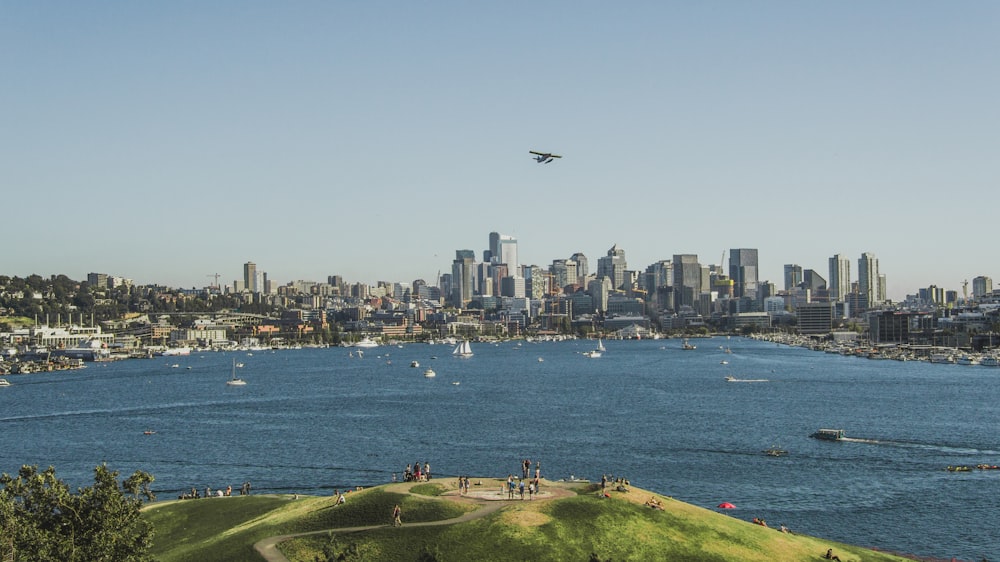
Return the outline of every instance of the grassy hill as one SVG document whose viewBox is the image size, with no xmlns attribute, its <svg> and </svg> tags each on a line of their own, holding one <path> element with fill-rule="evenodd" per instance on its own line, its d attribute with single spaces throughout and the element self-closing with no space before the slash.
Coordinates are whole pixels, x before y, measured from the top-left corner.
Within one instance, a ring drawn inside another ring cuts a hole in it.
<svg viewBox="0 0 1000 562">
<path fill-rule="evenodd" d="M 252 545 L 269 537 L 313 533 L 281 540 L 277 547 L 291 562 L 312 562 L 316 560 L 457 561 L 480 560 L 584 561 L 669 560 L 700 561 L 819 561 L 829 547 L 844 561 L 899 561 L 905 558 L 803 535 L 782 532 L 633 488 L 628 492 L 611 491 L 608 499 L 599 494 L 595 485 L 576 483 L 543 483 L 543 499 L 488 501 L 484 498 L 460 498 L 451 481 L 426 484 L 391 484 L 349 493 L 345 504 L 337 505 L 334 497 L 251 496 L 163 502 L 150 505 L 143 512 L 155 528 L 153 555 L 162 562 L 195 560 L 232 561 L 265 560 Z M 486 479 L 471 492 L 485 497 L 499 489 L 499 480 Z M 398 529 L 389 525 L 394 504 L 402 506 L 404 525 Z M 662 511 L 643 504 L 654 495 L 664 503 Z M 351 528 L 351 532 L 330 533 L 326 530 Z"/>
</svg>

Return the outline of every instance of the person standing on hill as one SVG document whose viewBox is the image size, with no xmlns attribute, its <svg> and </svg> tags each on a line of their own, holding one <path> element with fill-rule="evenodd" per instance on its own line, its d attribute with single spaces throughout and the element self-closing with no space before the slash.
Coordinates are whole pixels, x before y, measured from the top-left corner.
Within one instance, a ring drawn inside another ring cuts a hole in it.
<svg viewBox="0 0 1000 562">
<path fill-rule="evenodd" d="M 393 527 L 397 527 L 401 526 L 401 510 L 400 505 L 396 504 L 393 509 Z"/>
</svg>

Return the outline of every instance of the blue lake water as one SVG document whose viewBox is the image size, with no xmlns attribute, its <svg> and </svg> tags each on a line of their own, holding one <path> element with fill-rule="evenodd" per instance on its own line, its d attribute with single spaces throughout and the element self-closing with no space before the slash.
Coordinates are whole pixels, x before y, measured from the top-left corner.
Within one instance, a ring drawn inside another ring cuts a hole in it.
<svg viewBox="0 0 1000 562">
<path fill-rule="evenodd" d="M 217 353 L 89 365 L 85 370 L 8 377 L 13 386 L 0 389 L 0 471 L 14 473 L 21 464 L 55 465 L 58 476 L 74 485 L 90 485 L 93 466 L 102 462 L 126 475 L 139 468 L 153 473 L 161 499 L 191 488 L 221 488 L 250 480 L 256 492 L 332 493 L 333 489 L 388 482 L 409 463 L 429 461 L 435 476 L 518 474 L 521 459 L 540 460 L 544 478 L 599 478 L 605 473 L 628 477 L 633 484 L 710 509 L 725 500 L 738 506 L 729 516 L 786 524 L 794 531 L 862 545 L 927 556 L 977 559 L 998 557 L 1000 541 L 996 503 L 1000 493 L 1000 471 L 947 472 L 947 465 L 1000 464 L 1000 369 L 851 358 L 743 339 L 695 339 L 698 350 L 682 351 L 678 340 L 604 342 L 609 351 L 596 360 L 584 357 L 592 342 L 477 344 L 474 358 L 451 358 L 449 347 L 419 344 L 371 349 L 359 360 L 343 348 Z M 824 442 L 808 436 L 820 428 L 842 428 L 864 442 Z M 233 357 L 245 364 L 239 373 L 248 386 L 227 387 Z M 774 445 L 790 451 L 786 457 L 767 457 L 761 451 Z M 769 380 L 761 383 L 728 383 L 724 376 Z M 421 374 L 429 365 L 438 375 L 430 380 Z"/>
</svg>

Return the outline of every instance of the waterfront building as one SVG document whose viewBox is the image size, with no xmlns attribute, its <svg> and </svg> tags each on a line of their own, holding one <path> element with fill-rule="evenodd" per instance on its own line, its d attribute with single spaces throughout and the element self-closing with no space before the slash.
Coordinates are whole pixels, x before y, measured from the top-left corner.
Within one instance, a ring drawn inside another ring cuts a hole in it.
<svg viewBox="0 0 1000 562">
<path fill-rule="evenodd" d="M 737 298 L 748 297 L 756 299 L 758 284 L 758 249 L 730 249 L 729 276 L 733 283 L 733 296 Z"/>
<path fill-rule="evenodd" d="M 841 254 L 837 254 L 829 258 L 829 281 L 830 300 L 836 302 L 842 302 L 846 300 L 851 288 L 850 275 L 850 259 Z"/>
<path fill-rule="evenodd" d="M 798 329 L 801 334 L 824 334 L 832 331 L 833 313 L 833 305 L 828 302 L 812 302 L 808 303 L 803 303 L 798 306 L 796 312 L 798 319 Z"/>
</svg>

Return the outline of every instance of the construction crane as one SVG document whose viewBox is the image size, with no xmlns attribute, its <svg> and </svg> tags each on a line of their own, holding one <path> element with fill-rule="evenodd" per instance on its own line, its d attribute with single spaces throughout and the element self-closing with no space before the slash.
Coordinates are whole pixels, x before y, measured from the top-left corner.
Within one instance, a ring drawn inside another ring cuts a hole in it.
<svg viewBox="0 0 1000 562">
<path fill-rule="evenodd" d="M 214 283 L 211 287 L 218 288 L 219 288 L 219 282 L 220 274 L 216 273 L 212 274 L 205 275 L 208 277 L 213 277 L 214 279 Z"/>
</svg>

